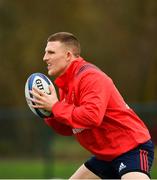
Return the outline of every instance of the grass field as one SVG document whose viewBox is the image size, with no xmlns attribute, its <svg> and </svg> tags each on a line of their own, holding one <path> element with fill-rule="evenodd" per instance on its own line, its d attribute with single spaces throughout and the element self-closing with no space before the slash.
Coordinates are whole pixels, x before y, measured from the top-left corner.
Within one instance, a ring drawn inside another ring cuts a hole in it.
<svg viewBox="0 0 157 180">
<path fill-rule="evenodd" d="M 13 178 L 20 179 L 30 179 L 37 178 L 35 179 L 48 178 L 67 178 L 79 167 L 81 163 L 80 162 L 76 162 L 60 161 L 54 162 L 54 164 L 50 164 L 50 166 L 46 166 L 46 164 L 41 160 L 1 160 L 0 163 L 0 178 L 3 179 L 9 179 Z M 157 166 L 153 166 L 152 173 L 152 177 L 153 179 L 157 178 Z"/>
<path fill-rule="evenodd" d="M 74 163 L 69 164 L 69 163 L 64 161 L 62 162 L 55 162 L 55 163 L 48 166 L 41 160 L 1 160 L 0 163 L 0 179 L 10 179 L 14 178 L 19 179 L 30 179 L 36 178 L 34 179 L 49 178 L 68 178 L 75 170 L 80 165 L 78 162 L 74 164 Z"/>
<path fill-rule="evenodd" d="M 61 139 L 57 139 L 57 141 L 53 141 L 53 143 L 51 147 L 50 148 L 50 153 L 49 151 L 51 157 L 42 157 L 42 159 L 30 159 L 32 158 L 26 159 L 17 158 L 15 159 L 0 159 L 0 179 L 37 179 L 58 178 L 69 178 L 75 171 L 84 161 L 86 159 L 91 155 L 77 144 L 75 141 L 62 138 Z M 153 179 L 157 179 L 157 157 L 155 159 L 153 166 L 151 175 Z M 156 155 L 157 156 L 157 147 L 155 153 Z"/>
</svg>

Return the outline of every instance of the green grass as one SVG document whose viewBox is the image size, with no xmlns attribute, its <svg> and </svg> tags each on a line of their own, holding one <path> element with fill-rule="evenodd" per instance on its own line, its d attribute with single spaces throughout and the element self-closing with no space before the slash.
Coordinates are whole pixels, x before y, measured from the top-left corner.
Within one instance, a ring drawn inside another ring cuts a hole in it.
<svg viewBox="0 0 157 180">
<path fill-rule="evenodd" d="M 0 163 L 0 178 L 32 178 L 43 178 L 43 171 L 44 167 L 42 162 L 41 161 L 37 161 L 19 160 L 1 160 Z"/>
<path fill-rule="evenodd" d="M 41 160 L 1 160 L 0 163 L 0 178 L 3 179 L 9 179 L 14 178 L 19 179 L 17 178 L 24 179 L 30 179 L 34 178 L 38 179 L 45 178 L 67 178 L 71 176 L 76 169 L 80 166 L 82 162 L 66 161 L 59 161 L 55 162 L 48 167 L 45 166 L 43 161 Z M 153 179 L 157 178 L 157 170 L 156 172 L 157 166 L 154 165 L 152 171 L 152 177 Z"/>
<path fill-rule="evenodd" d="M 1 160 L 0 163 L 0 179 L 9 179 L 14 178 L 19 179 L 17 178 L 23 179 L 27 179 L 34 178 L 38 179 L 45 178 L 68 178 L 80 165 L 80 163 L 78 162 L 74 164 L 75 163 L 70 163 L 65 161 L 55 162 L 54 164 L 50 164 L 48 167 L 42 160 Z"/>
<path fill-rule="evenodd" d="M 74 142 L 75 141 L 63 139 L 62 142 L 58 141 L 53 142 L 52 146 L 50 147 L 52 148 L 50 154 L 53 154 L 53 157 L 47 157 L 47 160 L 41 159 L 0 159 L 0 179 L 36 179 L 57 178 L 69 178 L 75 171 L 90 155 L 87 151 L 84 150 L 81 146 Z M 153 179 L 157 179 L 157 157 L 156 158 L 155 156 L 155 160 L 153 165 L 151 174 Z M 157 147 L 155 152 L 156 156 L 157 156 Z"/>
</svg>

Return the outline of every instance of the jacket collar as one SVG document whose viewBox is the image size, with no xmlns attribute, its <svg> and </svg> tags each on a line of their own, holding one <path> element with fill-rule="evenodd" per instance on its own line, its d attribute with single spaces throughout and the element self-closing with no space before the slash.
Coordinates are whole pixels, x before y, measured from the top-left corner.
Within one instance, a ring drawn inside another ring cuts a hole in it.
<svg viewBox="0 0 157 180">
<path fill-rule="evenodd" d="M 76 68 L 79 66 L 77 65 L 81 63 L 85 60 L 84 59 L 80 57 L 78 58 L 73 61 L 72 61 L 70 65 L 64 73 L 64 74 L 61 75 L 55 79 L 54 83 L 60 88 L 65 89 L 63 88 L 67 87 L 68 82 L 74 77 Z"/>
</svg>

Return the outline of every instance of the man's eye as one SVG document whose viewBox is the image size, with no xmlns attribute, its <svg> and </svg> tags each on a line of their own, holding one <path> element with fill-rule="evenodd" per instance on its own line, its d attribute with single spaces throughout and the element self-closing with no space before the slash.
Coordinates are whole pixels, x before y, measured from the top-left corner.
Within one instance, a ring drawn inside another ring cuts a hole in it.
<svg viewBox="0 0 157 180">
<path fill-rule="evenodd" d="M 55 54 L 55 52 L 53 51 L 48 51 L 48 54 Z"/>
</svg>

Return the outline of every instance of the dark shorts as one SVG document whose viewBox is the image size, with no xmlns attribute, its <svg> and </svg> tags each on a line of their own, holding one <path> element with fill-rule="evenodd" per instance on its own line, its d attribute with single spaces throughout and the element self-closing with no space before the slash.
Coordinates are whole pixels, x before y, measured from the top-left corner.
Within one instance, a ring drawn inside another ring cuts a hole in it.
<svg viewBox="0 0 157 180">
<path fill-rule="evenodd" d="M 154 146 L 151 140 L 150 140 L 145 143 L 140 145 L 136 148 L 125 153 L 111 161 L 106 161 L 97 159 L 95 156 L 92 157 L 83 164 L 91 171 L 98 176 L 103 179 L 107 178 L 108 179 L 120 179 L 122 175 L 123 175 L 129 172 L 142 172 L 146 174 L 150 177 L 150 169 L 152 165 L 154 157 Z"/>
</svg>

